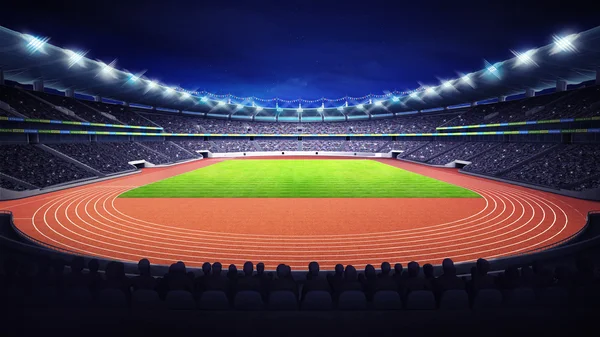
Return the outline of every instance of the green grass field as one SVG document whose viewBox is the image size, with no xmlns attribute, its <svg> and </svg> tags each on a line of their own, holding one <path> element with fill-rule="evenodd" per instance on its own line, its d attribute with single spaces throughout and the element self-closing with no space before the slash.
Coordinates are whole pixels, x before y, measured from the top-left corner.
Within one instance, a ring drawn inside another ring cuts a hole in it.
<svg viewBox="0 0 600 337">
<path fill-rule="evenodd" d="M 122 198 L 476 198 L 480 196 L 469 190 L 441 181 L 371 160 L 245 160 L 228 160 L 134 189 L 122 194 Z"/>
</svg>

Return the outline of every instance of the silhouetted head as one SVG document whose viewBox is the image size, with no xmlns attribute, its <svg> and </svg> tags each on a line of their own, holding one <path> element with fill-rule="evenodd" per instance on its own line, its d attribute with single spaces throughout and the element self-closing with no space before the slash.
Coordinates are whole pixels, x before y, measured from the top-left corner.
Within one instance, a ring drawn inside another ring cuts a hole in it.
<svg viewBox="0 0 600 337">
<path fill-rule="evenodd" d="M 264 263 L 260 262 L 259 262 L 256 267 L 257 273 L 257 274 L 262 275 L 264 273 L 265 267 Z"/>
<path fill-rule="evenodd" d="M 423 272 L 425 277 L 428 278 L 433 278 L 434 276 L 434 269 L 432 265 L 428 263 L 423 266 Z"/>
<path fill-rule="evenodd" d="M 383 262 L 381 265 L 381 273 L 384 275 L 389 275 L 389 274 L 391 270 L 391 266 L 389 262 Z"/>
<path fill-rule="evenodd" d="M 419 273 L 420 267 L 420 266 L 417 262 L 413 261 L 409 263 L 407 267 L 409 277 L 417 277 Z"/>
<path fill-rule="evenodd" d="M 454 275 L 455 273 L 455 267 L 453 261 L 449 258 L 447 258 L 443 260 L 442 265 L 443 273 L 449 275 Z"/>
<path fill-rule="evenodd" d="M 308 267 L 310 275 L 314 277 L 317 277 L 320 270 L 320 267 L 318 263 L 314 261 L 309 263 Z"/>
<path fill-rule="evenodd" d="M 344 272 L 344 266 L 341 264 L 336 264 L 335 267 L 335 274 L 337 274 L 342 275 Z"/>
<path fill-rule="evenodd" d="M 235 274 L 237 274 L 237 268 L 234 264 L 230 264 L 228 268 L 228 273 L 232 275 Z"/>
<path fill-rule="evenodd" d="M 285 277 L 286 266 L 283 264 L 279 264 L 276 269 L 276 273 L 278 278 L 280 278 L 280 279 Z"/>
<path fill-rule="evenodd" d="M 351 265 L 347 265 L 344 271 L 344 279 L 347 281 L 356 281 L 357 279 L 357 273 L 355 268 Z"/>
<path fill-rule="evenodd" d="M 211 264 L 209 262 L 205 262 L 202 266 L 202 269 L 203 275 L 207 276 L 210 275 L 211 271 Z"/>
<path fill-rule="evenodd" d="M 89 272 L 94 273 L 98 272 L 99 268 L 99 261 L 96 259 L 91 259 L 88 263 L 88 268 Z"/>
<path fill-rule="evenodd" d="M 185 262 L 179 261 L 176 264 L 177 271 L 182 274 L 186 274 L 186 267 L 184 263 Z"/>
<path fill-rule="evenodd" d="M 150 262 L 149 260 L 144 258 L 145 259 L 141 259 L 138 263 L 138 270 L 141 276 L 142 275 L 150 275 Z"/>
<path fill-rule="evenodd" d="M 83 257 L 77 256 L 73 258 L 70 264 L 71 272 L 74 273 L 81 273 L 85 265 L 85 263 Z"/>
<path fill-rule="evenodd" d="M 212 270 L 213 276 L 220 276 L 222 270 L 222 266 L 220 262 L 214 262 L 212 266 Z"/>
<path fill-rule="evenodd" d="M 246 276 L 250 276 L 253 274 L 254 268 L 253 263 L 250 261 L 248 261 L 244 263 L 243 267 L 243 271 Z"/>
<path fill-rule="evenodd" d="M 376 273 L 375 269 L 371 264 L 367 264 L 365 268 L 365 277 L 368 279 L 373 279 L 376 277 Z"/>
<path fill-rule="evenodd" d="M 490 266 L 489 262 L 486 260 L 482 258 L 479 258 L 476 263 L 477 273 L 480 275 L 487 275 L 488 271 L 489 273 Z"/>
<path fill-rule="evenodd" d="M 403 267 L 401 263 L 396 263 L 394 267 L 394 273 L 397 275 L 402 275 Z"/>
</svg>

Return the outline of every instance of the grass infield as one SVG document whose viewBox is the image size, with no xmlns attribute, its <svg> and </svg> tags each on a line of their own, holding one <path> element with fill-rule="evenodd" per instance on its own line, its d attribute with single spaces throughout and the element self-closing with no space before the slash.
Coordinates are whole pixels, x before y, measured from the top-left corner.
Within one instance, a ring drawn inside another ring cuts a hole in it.
<svg viewBox="0 0 600 337">
<path fill-rule="evenodd" d="M 121 195 L 122 198 L 479 198 L 478 194 L 461 187 L 371 160 L 245 160 L 229 160 L 136 188 Z"/>
</svg>

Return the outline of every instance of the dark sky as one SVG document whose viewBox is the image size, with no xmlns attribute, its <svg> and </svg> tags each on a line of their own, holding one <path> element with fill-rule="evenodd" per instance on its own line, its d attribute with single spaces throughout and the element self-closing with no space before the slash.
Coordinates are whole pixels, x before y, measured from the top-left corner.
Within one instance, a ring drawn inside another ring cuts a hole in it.
<svg viewBox="0 0 600 337">
<path fill-rule="evenodd" d="M 600 24 L 600 19 L 591 5 L 576 1 L 439 1 L 435 0 L 305 1 L 284 0 L 274 1 L 233 1 L 221 0 L 174 1 L 137 0 L 105 1 L 38 1 L 16 0 L 2 5 L 0 24 L 20 32 L 49 37 L 52 44 L 76 50 L 89 50 L 88 56 L 108 63 L 117 58 L 117 67 L 134 72 L 147 70 L 146 76 L 169 85 L 179 85 L 187 89 L 207 90 L 214 93 L 246 96 L 312 99 L 322 97 L 361 96 L 368 93 L 381 94 L 387 91 L 418 88 L 419 84 L 438 84 L 438 78 L 455 78 L 458 72 L 469 72 L 481 69 L 485 59 L 493 63 L 512 57 L 510 49 L 522 51 L 552 42 L 552 35 L 586 30 Z"/>
</svg>

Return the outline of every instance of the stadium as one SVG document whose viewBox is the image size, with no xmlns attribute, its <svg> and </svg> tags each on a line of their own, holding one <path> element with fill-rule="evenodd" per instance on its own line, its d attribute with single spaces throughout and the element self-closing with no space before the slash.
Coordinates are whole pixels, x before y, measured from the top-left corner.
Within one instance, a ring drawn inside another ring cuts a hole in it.
<svg viewBox="0 0 600 337">
<path fill-rule="evenodd" d="M 463 325 L 479 312 L 502 314 L 538 313 L 545 319 L 576 313 L 572 322 L 586 321 L 600 304 L 600 287 L 597 276 L 600 206 L 600 27 L 562 36 L 554 35 L 552 42 L 431 86 L 355 97 L 300 99 L 246 97 L 173 87 L 150 77 L 51 43 L 51 39 L 0 27 L 0 238 L 3 265 L 1 283 L 3 309 L 85 311 L 140 310 L 147 312 L 247 312 L 341 311 L 420 312 L 415 321 L 429 321 L 428 312 L 459 312 L 463 315 L 451 324 Z"/>
</svg>

